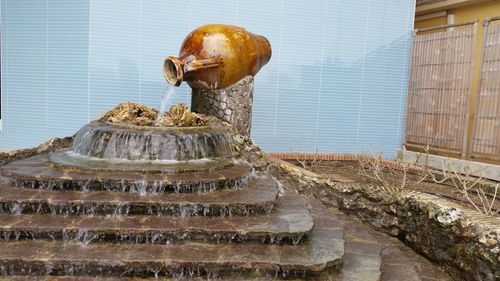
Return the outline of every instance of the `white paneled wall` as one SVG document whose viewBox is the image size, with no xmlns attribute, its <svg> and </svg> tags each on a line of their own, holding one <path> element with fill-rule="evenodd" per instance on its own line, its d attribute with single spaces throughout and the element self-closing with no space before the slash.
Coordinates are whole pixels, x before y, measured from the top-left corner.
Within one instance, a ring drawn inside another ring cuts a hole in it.
<svg viewBox="0 0 500 281">
<path fill-rule="evenodd" d="M 296 151 L 311 152 L 318 148 L 320 152 L 360 152 L 369 146 L 382 149 L 391 157 L 395 148 L 401 145 L 407 82 L 407 70 L 413 24 L 414 0 L 366 0 L 356 1 L 338 0 L 244 1 L 228 0 L 222 1 L 98 0 L 76 1 L 50 0 L 2 0 L 2 36 L 3 58 L 2 65 L 4 129 L 0 138 L 0 147 L 15 147 L 32 146 L 50 137 L 71 134 L 84 123 L 125 99 L 156 106 L 166 85 L 161 71 L 163 59 L 170 54 L 176 54 L 184 37 L 197 26 L 208 23 L 236 24 L 267 37 L 273 46 L 273 58 L 256 76 L 253 137 L 267 151 Z M 179 90 L 182 94 L 178 101 L 189 101 L 189 88 L 184 84 Z"/>
</svg>

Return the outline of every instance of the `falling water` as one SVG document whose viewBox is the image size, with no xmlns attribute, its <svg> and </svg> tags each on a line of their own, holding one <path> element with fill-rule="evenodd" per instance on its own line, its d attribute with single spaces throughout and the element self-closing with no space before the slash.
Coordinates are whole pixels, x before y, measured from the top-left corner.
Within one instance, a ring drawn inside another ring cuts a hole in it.
<svg viewBox="0 0 500 281">
<path fill-rule="evenodd" d="M 165 90 L 161 100 L 160 102 L 159 113 L 156 121 L 159 122 L 167 111 L 168 111 L 171 104 L 175 96 L 175 87 L 172 85 L 168 84 L 168 85 Z"/>
<path fill-rule="evenodd" d="M 89 156 L 107 160 L 114 159 L 115 161 L 124 160 L 178 160 L 182 161 L 206 158 L 210 159 L 221 158 L 229 159 L 233 157 L 235 153 L 232 143 L 232 138 L 228 133 L 218 129 L 210 128 L 190 128 L 188 134 L 186 131 L 173 129 L 165 130 L 158 130 L 149 128 L 141 130 L 126 130 L 108 125 L 90 123 L 81 128 L 76 134 L 73 146 L 73 152 L 67 152 L 58 157 L 61 161 L 73 163 L 77 164 L 82 161 L 89 161 L 94 162 L 98 159 L 76 159 L 75 156 Z"/>
</svg>

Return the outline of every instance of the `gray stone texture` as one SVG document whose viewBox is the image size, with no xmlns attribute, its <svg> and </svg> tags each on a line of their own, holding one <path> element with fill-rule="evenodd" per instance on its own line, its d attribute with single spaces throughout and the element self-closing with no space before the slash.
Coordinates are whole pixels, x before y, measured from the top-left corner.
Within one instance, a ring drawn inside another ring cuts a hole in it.
<svg viewBox="0 0 500 281">
<path fill-rule="evenodd" d="M 398 194 L 391 194 L 383 188 L 367 184 L 335 182 L 309 171 L 282 162 L 268 167 L 276 177 L 282 175 L 280 179 L 288 179 L 284 184 L 300 183 L 295 186 L 300 192 L 318 198 L 324 204 L 331 207 L 340 208 L 344 213 L 358 217 L 372 225 L 378 230 L 399 238 L 406 244 L 459 276 L 452 280 L 489 281 L 500 280 L 500 252 L 499 248 L 500 222 L 497 218 L 485 215 L 432 195 L 415 192 L 403 191 Z M 382 269 L 396 272 L 399 268 L 394 266 Z M 412 280 L 404 277 L 395 280 Z M 401 268 L 401 275 L 408 272 Z M 383 280 L 394 280 L 384 277 Z"/>
<path fill-rule="evenodd" d="M 212 90 L 205 90 L 193 89 L 192 94 L 192 110 L 195 112 L 217 117 L 232 124 L 240 134 L 246 136 L 250 135 L 252 119 L 253 89 L 253 76 L 247 76 L 235 84 L 224 89 Z"/>
</svg>

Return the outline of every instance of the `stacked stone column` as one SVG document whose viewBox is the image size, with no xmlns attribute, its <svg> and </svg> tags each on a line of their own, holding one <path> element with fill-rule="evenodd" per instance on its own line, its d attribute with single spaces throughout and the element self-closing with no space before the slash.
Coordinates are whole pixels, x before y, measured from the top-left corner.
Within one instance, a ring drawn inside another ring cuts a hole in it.
<svg viewBox="0 0 500 281">
<path fill-rule="evenodd" d="M 223 89 L 211 90 L 207 90 L 193 89 L 192 94 L 192 102 L 191 106 L 193 111 L 195 112 L 217 117 L 232 124 L 237 129 L 239 133 L 246 136 L 250 135 L 252 119 L 253 89 L 254 76 L 247 76 L 235 84 Z"/>
</svg>

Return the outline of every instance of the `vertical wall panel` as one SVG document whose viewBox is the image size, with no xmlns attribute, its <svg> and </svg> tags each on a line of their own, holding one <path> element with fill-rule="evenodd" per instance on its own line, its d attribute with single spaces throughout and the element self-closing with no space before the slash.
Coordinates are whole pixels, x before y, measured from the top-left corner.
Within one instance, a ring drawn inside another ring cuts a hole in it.
<svg viewBox="0 0 500 281">
<path fill-rule="evenodd" d="M 471 145 L 471 157 L 475 159 L 482 159 L 500 161 L 500 80 L 498 79 L 500 74 L 500 17 L 495 20 L 489 21 L 485 27 L 485 39 L 482 47 L 483 52 L 480 73 L 480 82 L 479 95 L 476 102 L 475 123 L 473 138 Z"/>
<path fill-rule="evenodd" d="M 88 28 L 89 6 L 87 2 L 83 1 L 49 0 L 47 8 L 48 13 L 47 22 L 48 31 L 47 36 L 47 82 L 47 110 L 46 114 L 47 124 L 47 138 L 55 136 L 63 136 L 72 135 L 87 117 L 88 83 L 88 40 L 89 32 Z"/>
<path fill-rule="evenodd" d="M 434 149 L 439 149 L 465 156 L 466 138 L 469 109 L 469 101 L 472 91 L 472 83 L 474 64 L 474 54 L 476 39 L 477 23 L 439 31 L 419 32 L 415 35 L 410 84 L 408 108 L 408 115 L 405 132 L 407 145 L 420 146 L 430 145 Z"/>
<path fill-rule="evenodd" d="M 94 118 L 103 112 L 110 109 L 115 105 L 125 100 L 139 102 L 139 70 L 140 22 L 140 12 L 141 8 L 140 1 L 130 1 L 112 0 L 106 1 L 90 0 L 90 13 L 89 26 L 90 30 L 89 43 L 89 95 L 90 118 Z"/>
<path fill-rule="evenodd" d="M 23 1 L 2 1 L 2 57 L 5 59 L 3 81 L 7 81 L 6 88 L 2 89 L 3 116 L 3 129 L 0 144 L 10 146 L 29 146 L 42 141 L 47 137 L 46 131 L 47 125 L 46 111 L 47 107 L 46 101 L 47 95 L 47 2 L 37 0 Z"/>
<path fill-rule="evenodd" d="M 403 123 L 400 113 L 400 107 L 405 105 L 400 101 L 407 96 L 405 87 L 401 87 L 402 83 L 406 85 L 406 71 L 411 42 L 410 32 L 402 35 L 398 32 L 398 24 L 405 22 L 409 26 L 411 18 L 407 15 L 402 15 L 400 11 L 406 9 L 412 11 L 405 2 L 391 0 L 374 2 L 370 5 L 370 9 L 368 21 L 366 43 L 366 55 L 363 61 L 363 83 L 359 109 L 359 120 L 356 146 L 356 150 L 361 152 L 372 146 L 384 151 L 388 157 L 394 152 L 394 143 L 386 140 L 401 140 L 401 134 Z M 397 131 L 392 128 L 399 128 Z"/>
<path fill-rule="evenodd" d="M 297 0 L 299 1 L 286 1 L 283 10 L 283 23 L 284 31 L 281 38 L 280 63 L 278 71 L 280 71 L 279 88 L 277 101 L 276 124 L 274 151 L 309 151 L 314 148 L 317 114 L 317 103 L 319 91 L 319 84 L 321 71 L 322 49 L 322 43 L 324 39 L 324 26 L 326 1 L 316 1 L 312 6 L 310 2 Z M 309 34 L 308 39 L 304 38 L 304 34 Z M 298 109 L 302 114 L 296 114 Z"/>
<path fill-rule="evenodd" d="M 179 31 L 190 30 L 188 17 L 189 9 L 189 5 L 188 1 L 177 1 L 173 2 L 160 0 L 148 1 L 142 0 L 140 11 L 141 15 L 140 37 L 140 56 L 137 63 L 140 68 L 139 78 L 140 84 L 140 98 L 142 103 L 157 107 L 166 86 L 165 80 L 162 73 L 162 67 L 163 61 L 167 55 L 177 55 L 180 44 L 186 35 Z M 179 95 L 177 102 L 189 102 L 190 94 L 189 88 L 185 82 L 176 91 Z"/>
<path fill-rule="evenodd" d="M 275 149 L 276 135 L 277 98 L 279 97 L 280 85 L 280 80 L 283 74 L 278 70 L 281 63 L 281 56 L 282 36 L 286 27 L 283 22 L 282 12 L 284 8 L 286 0 L 275 1 L 257 0 L 255 1 L 238 1 L 238 24 L 255 33 L 265 35 L 272 44 L 272 56 L 271 60 L 265 67 L 261 69 L 257 77 L 254 87 L 254 97 L 253 118 L 252 137 L 258 141 L 261 146 L 269 150 Z"/>
</svg>

